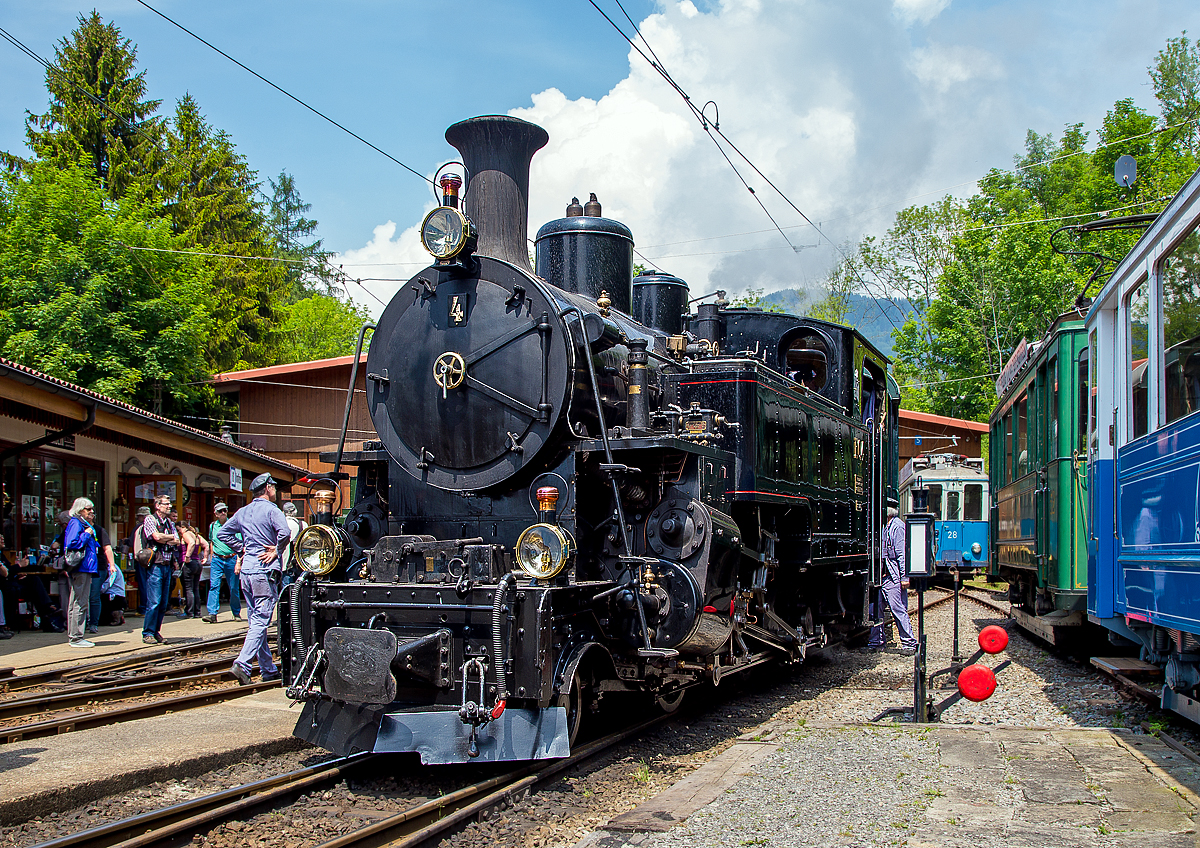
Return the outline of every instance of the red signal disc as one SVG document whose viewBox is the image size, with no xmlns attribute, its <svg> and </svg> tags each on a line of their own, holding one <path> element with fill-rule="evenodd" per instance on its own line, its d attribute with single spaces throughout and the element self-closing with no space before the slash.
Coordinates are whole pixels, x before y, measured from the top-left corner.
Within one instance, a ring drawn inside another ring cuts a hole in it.
<svg viewBox="0 0 1200 848">
<path fill-rule="evenodd" d="M 980 702 L 985 700 L 993 694 L 996 688 L 996 679 L 992 670 L 985 666 L 976 664 L 965 667 L 959 674 L 957 683 L 959 690 L 966 699 L 976 702 Z"/>
<path fill-rule="evenodd" d="M 987 653 L 994 654 L 1003 650 L 1008 646 L 1009 638 L 1007 631 L 1002 627 L 995 625 L 989 625 L 982 630 L 979 635 L 978 640 L 981 649 Z"/>
</svg>

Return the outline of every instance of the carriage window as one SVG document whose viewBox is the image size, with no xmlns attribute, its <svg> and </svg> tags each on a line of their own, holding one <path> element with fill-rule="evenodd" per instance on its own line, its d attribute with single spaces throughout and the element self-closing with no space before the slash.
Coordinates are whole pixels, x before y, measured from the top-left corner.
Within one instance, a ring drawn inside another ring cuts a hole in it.
<svg viewBox="0 0 1200 848">
<path fill-rule="evenodd" d="M 1193 231 L 1172 249 L 1163 260 L 1159 273 L 1162 297 L 1164 361 L 1162 371 L 1165 400 L 1165 423 L 1169 423 L 1200 409 L 1200 231 Z"/>
<path fill-rule="evenodd" d="M 1060 449 L 1058 441 L 1059 423 L 1058 395 L 1059 387 L 1058 361 L 1056 357 L 1049 362 L 1048 371 L 1050 383 L 1049 388 L 1049 394 L 1050 398 L 1048 411 L 1049 429 L 1049 441 L 1046 447 L 1044 461 L 1050 461 L 1058 457 Z"/>
<path fill-rule="evenodd" d="M 1080 456 L 1086 456 L 1087 450 L 1087 442 L 1090 388 L 1089 363 L 1089 351 L 1085 348 L 1080 354 L 1077 364 L 1077 407 L 1076 412 L 1077 446 Z"/>
<path fill-rule="evenodd" d="M 1087 407 L 1088 411 L 1088 450 L 1093 451 L 1099 451 L 1098 430 L 1098 412 L 1097 397 L 1098 393 L 1097 378 L 1098 367 L 1090 368 L 1087 375 L 1088 393 Z M 1094 329 L 1089 336 L 1088 363 L 1098 363 L 1098 332 Z"/>
<path fill-rule="evenodd" d="M 1012 474 L 1013 466 L 1012 462 L 1013 458 L 1013 435 L 1012 420 L 1013 414 L 1011 411 L 1004 416 L 1002 424 L 1002 436 L 1004 453 L 1003 458 L 1004 463 L 1003 470 L 1003 475 L 1006 481 L 1010 482 L 1013 478 Z"/>
<path fill-rule="evenodd" d="M 1148 323 L 1149 311 L 1148 288 L 1144 279 L 1140 285 L 1130 294 L 1126 304 L 1126 337 L 1129 354 L 1128 369 L 1130 373 L 1130 391 L 1127 395 L 1130 410 L 1128 419 L 1130 438 L 1137 438 L 1148 433 Z"/>
<path fill-rule="evenodd" d="M 1015 478 L 1024 475 L 1029 469 L 1030 464 L 1028 452 L 1027 423 L 1027 398 L 1022 396 L 1017 405 L 1017 469 L 1015 473 Z"/>
<path fill-rule="evenodd" d="M 956 491 L 948 491 L 946 494 L 946 520 L 961 520 L 960 502 L 961 498 L 961 493 Z"/>
<path fill-rule="evenodd" d="M 978 483 L 969 483 L 964 485 L 964 519 L 970 521 L 983 520 L 983 485 Z"/>
<path fill-rule="evenodd" d="M 784 369 L 787 376 L 813 391 L 820 391 L 826 384 L 828 366 L 827 345 L 824 339 L 816 333 L 809 332 L 796 337 L 789 342 L 784 354 Z"/>
</svg>

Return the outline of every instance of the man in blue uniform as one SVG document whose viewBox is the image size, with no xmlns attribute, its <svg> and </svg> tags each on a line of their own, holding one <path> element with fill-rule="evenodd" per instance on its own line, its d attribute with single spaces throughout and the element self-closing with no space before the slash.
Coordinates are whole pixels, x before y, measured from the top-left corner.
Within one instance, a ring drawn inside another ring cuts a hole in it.
<svg viewBox="0 0 1200 848">
<path fill-rule="evenodd" d="M 910 619 L 907 610 L 907 590 L 908 582 L 905 575 L 905 524 L 899 517 L 897 508 L 890 505 L 887 509 L 888 520 L 883 533 L 883 549 L 885 569 L 877 603 L 875 609 L 875 618 L 882 622 L 872 627 L 865 650 L 876 652 L 884 648 L 883 602 L 891 611 L 900 635 L 900 653 L 906 655 L 916 654 L 917 640 L 913 633 Z"/>
<path fill-rule="evenodd" d="M 248 610 L 249 626 L 244 645 L 231 670 L 242 686 L 250 683 L 252 672 L 251 664 L 256 658 L 263 681 L 279 680 L 281 674 L 272 659 L 267 640 L 268 627 L 278 598 L 280 577 L 279 551 L 290 540 L 290 530 L 283 513 L 275 503 L 277 483 L 266 473 L 255 478 L 250 486 L 255 498 L 221 526 L 216 538 L 242 558 L 235 569 Z"/>
</svg>

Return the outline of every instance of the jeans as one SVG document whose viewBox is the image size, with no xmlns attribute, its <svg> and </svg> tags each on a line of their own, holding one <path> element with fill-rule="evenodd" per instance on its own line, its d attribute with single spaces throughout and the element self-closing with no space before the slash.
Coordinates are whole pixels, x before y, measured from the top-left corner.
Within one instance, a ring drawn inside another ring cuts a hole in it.
<svg viewBox="0 0 1200 848">
<path fill-rule="evenodd" d="M 202 570 L 201 564 L 197 562 L 184 562 L 180 577 L 182 585 L 183 599 L 183 610 L 189 617 L 200 617 L 200 577 Z"/>
<path fill-rule="evenodd" d="M 276 585 L 263 573 L 240 574 L 241 588 L 247 602 L 249 626 L 243 647 L 235 662 L 248 673 L 252 672 L 251 662 L 257 660 L 261 674 L 271 674 L 277 671 L 267 639 L 270 623 L 279 594 Z"/>
<path fill-rule="evenodd" d="M 235 574 L 236 556 L 231 554 L 227 556 L 213 555 L 210 567 L 210 586 L 207 604 L 207 610 L 210 615 L 216 615 L 219 611 L 220 593 L 223 582 L 229 586 L 230 596 L 230 610 L 235 617 L 241 614 L 241 600 L 239 588 L 239 580 Z"/>
<path fill-rule="evenodd" d="M 88 628 L 98 627 L 100 622 L 102 601 L 102 588 L 103 582 L 107 575 L 106 567 L 104 571 L 98 570 L 91 582 L 87 621 Z"/>
<path fill-rule="evenodd" d="M 148 567 L 135 562 L 135 572 L 138 591 L 138 605 L 137 610 L 139 614 L 144 614 L 147 608 L 148 588 Z"/>
<path fill-rule="evenodd" d="M 169 563 L 153 564 L 147 567 L 146 600 L 146 608 L 143 624 L 143 635 L 158 636 L 168 604 L 173 574 L 173 566 Z"/>
</svg>

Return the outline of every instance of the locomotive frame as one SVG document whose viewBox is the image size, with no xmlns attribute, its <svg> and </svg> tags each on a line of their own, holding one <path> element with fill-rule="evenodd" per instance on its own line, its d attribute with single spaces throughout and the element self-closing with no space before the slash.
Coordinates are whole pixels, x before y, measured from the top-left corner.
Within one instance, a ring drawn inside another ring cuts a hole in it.
<svg viewBox="0 0 1200 848">
<path fill-rule="evenodd" d="M 851 328 L 794 316 L 705 303 L 688 316 L 686 283 L 659 273 L 632 280 L 632 233 L 602 215 L 595 199 L 538 231 L 536 276 L 525 248 L 529 160 L 548 139 L 543 129 L 516 119 L 491 115 L 454 125 L 446 138 L 461 151 L 468 178 L 460 248 L 436 232 L 435 261 L 396 293 L 379 320 L 366 361 L 368 404 L 379 438 L 355 452 L 324 457 L 336 467 L 357 467 L 355 502 L 343 521 L 335 523 L 328 502 L 296 545 L 305 574 L 280 599 L 281 664 L 290 696 L 305 703 L 296 735 L 337 752 L 417 751 L 425 764 L 565 757 L 587 715 L 610 697 L 642 695 L 674 710 L 687 688 L 768 662 L 791 662 L 868 623 L 868 600 L 882 573 L 879 535 L 887 499 L 896 497 L 899 396 L 886 358 Z M 443 182 L 443 204 L 458 209 L 457 184 Z"/>
</svg>

